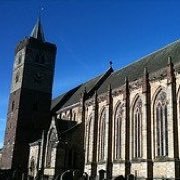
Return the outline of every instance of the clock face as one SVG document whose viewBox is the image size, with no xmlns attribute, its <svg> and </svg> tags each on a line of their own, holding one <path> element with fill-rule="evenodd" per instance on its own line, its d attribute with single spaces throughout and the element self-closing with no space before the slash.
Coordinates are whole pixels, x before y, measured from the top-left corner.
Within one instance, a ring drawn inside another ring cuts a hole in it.
<svg viewBox="0 0 180 180">
<path fill-rule="evenodd" d="M 35 74 L 34 77 L 35 82 L 40 83 L 44 78 L 44 74 L 39 72 Z"/>
</svg>

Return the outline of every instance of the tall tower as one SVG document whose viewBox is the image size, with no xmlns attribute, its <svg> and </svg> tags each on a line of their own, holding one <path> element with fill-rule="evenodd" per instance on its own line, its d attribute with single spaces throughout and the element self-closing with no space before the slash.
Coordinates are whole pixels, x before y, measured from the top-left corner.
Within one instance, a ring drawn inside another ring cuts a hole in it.
<svg viewBox="0 0 180 180">
<path fill-rule="evenodd" d="M 38 19 L 32 31 L 31 36 L 19 42 L 15 50 L 15 57 L 13 69 L 13 74 L 9 102 L 5 135 L 4 145 L 2 159 L 2 169 L 20 169 L 26 172 L 28 161 L 29 147 L 29 143 L 38 139 L 43 129 L 47 129 L 49 125 L 50 121 L 50 107 L 51 101 L 52 87 L 54 72 L 55 61 L 56 51 L 56 46 L 52 44 L 45 41 L 44 35 L 40 19 Z"/>
</svg>

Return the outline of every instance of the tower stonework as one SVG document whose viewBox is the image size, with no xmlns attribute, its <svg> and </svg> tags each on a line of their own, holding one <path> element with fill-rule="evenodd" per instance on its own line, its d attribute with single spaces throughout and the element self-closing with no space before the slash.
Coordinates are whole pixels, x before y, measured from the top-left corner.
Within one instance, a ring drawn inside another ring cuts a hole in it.
<svg viewBox="0 0 180 180">
<path fill-rule="evenodd" d="M 56 51 L 56 45 L 46 42 L 45 41 L 44 36 L 40 20 L 38 20 L 31 34 L 31 37 L 25 38 L 24 40 L 20 41 L 15 50 L 15 57 L 13 69 L 13 74 L 9 102 L 6 127 L 4 144 L 2 158 L 2 169 L 19 169 L 23 171 L 27 170 L 28 159 L 29 149 L 29 143 L 30 143 L 40 138 L 42 131 L 43 130 L 48 128 L 50 123 L 50 110 L 52 91 L 52 87 L 54 72 L 55 61 Z"/>
</svg>

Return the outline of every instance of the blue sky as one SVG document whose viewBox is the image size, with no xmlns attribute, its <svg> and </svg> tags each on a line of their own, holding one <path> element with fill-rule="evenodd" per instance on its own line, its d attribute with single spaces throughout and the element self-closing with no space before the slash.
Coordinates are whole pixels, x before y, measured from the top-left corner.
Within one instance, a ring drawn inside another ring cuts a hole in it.
<svg viewBox="0 0 180 180">
<path fill-rule="evenodd" d="M 109 67 L 109 60 L 112 60 L 114 69 L 118 69 L 160 48 L 180 38 L 180 1 L 176 0 L 128 0 L 51 0 L 33 0 L 29 1 L 17 0 L 0 0 L 0 64 L 0 76 L 2 79 L 0 83 L 0 147 L 3 141 L 11 79 L 14 56 L 14 51 L 16 44 L 26 36 L 30 36 L 29 35 L 37 18 L 39 7 L 45 8 L 42 12 L 42 22 L 46 40 L 55 43 L 58 48 L 56 63 L 55 76 L 53 90 L 53 97 L 91 78 L 104 72 Z"/>
</svg>

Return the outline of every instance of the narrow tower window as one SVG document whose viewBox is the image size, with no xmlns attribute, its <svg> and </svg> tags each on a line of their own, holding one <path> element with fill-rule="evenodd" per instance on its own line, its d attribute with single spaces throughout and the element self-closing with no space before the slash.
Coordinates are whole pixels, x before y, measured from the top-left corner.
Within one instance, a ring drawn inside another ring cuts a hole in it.
<svg viewBox="0 0 180 180">
<path fill-rule="evenodd" d="M 19 73 L 17 73 L 15 79 L 16 84 L 19 80 Z"/>
<path fill-rule="evenodd" d="M 22 60 L 22 55 L 19 55 L 18 60 L 18 64 L 20 64 Z"/>
<path fill-rule="evenodd" d="M 12 100 L 11 111 L 13 111 L 15 106 L 15 102 L 13 101 Z"/>
</svg>

